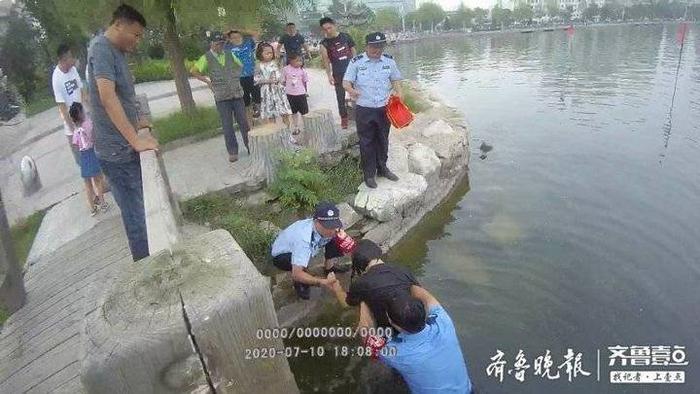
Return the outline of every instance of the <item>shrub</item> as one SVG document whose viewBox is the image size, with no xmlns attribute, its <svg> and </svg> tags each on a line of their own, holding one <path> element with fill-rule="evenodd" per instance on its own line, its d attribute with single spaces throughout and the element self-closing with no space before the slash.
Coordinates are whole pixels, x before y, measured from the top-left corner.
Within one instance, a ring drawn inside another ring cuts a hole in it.
<svg viewBox="0 0 700 394">
<path fill-rule="evenodd" d="M 9 120 L 19 113 L 21 105 L 21 99 L 15 88 L 9 82 L 6 75 L 4 75 L 2 70 L 0 67 L 0 120 L 5 121 Z"/>
<path fill-rule="evenodd" d="M 314 152 L 307 149 L 296 152 L 284 151 L 279 154 L 280 164 L 276 177 L 269 189 L 274 196 L 278 197 L 281 204 L 286 208 L 295 210 L 299 213 L 310 212 L 313 208 L 320 200 L 324 193 L 327 179 L 321 170 L 317 162 Z"/>
<path fill-rule="evenodd" d="M 15 225 L 10 230 L 11 235 L 17 259 L 21 264 L 25 264 L 30 250 L 43 219 L 46 211 L 38 211 Z"/>
<path fill-rule="evenodd" d="M 136 83 L 165 80 L 170 80 L 174 78 L 173 74 L 171 70 L 170 61 L 167 59 L 148 59 L 135 65 L 132 71 Z M 188 71 L 193 65 L 195 61 L 185 60 L 185 66 Z"/>
</svg>

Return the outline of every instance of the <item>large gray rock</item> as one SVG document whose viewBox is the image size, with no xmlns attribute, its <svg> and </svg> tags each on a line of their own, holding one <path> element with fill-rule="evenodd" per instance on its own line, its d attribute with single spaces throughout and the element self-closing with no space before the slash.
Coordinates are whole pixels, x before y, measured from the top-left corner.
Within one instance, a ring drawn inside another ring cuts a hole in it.
<svg viewBox="0 0 700 394">
<path fill-rule="evenodd" d="M 354 205 L 360 212 L 381 222 L 389 221 L 397 216 L 403 216 L 418 204 L 419 206 L 422 196 L 427 188 L 427 183 L 424 177 L 420 175 L 405 172 L 396 174 L 401 178 L 397 182 L 393 182 L 381 177 L 377 179 L 378 187 L 375 189 L 368 188 L 364 183 L 359 186 Z"/>
<path fill-rule="evenodd" d="M 421 131 L 421 140 L 419 141 L 434 150 L 441 163 L 441 177 L 445 177 L 452 176 L 461 167 L 465 165 L 468 159 L 468 133 L 461 129 L 456 129 L 444 120 L 440 119 L 431 123 Z"/>
<path fill-rule="evenodd" d="M 207 374 L 218 393 L 264 392 L 269 393 L 299 392 L 285 357 L 260 358 L 246 350 L 256 348 L 284 349 L 282 340 L 257 340 L 256 333 L 259 328 L 276 327 L 278 323 L 269 289 L 269 280 L 261 275 L 228 232 L 217 230 L 177 245 L 171 254 L 165 251 L 130 265 L 105 291 L 86 317 L 86 326 L 82 339 L 85 352 L 82 364 L 81 380 L 87 393 L 179 393 L 208 392 Z"/>
<path fill-rule="evenodd" d="M 408 152 L 405 146 L 395 143 L 390 142 L 388 152 L 388 156 L 387 165 L 391 171 L 397 173 L 402 172 L 406 173 L 411 171 L 409 169 L 408 158 Z"/>
<path fill-rule="evenodd" d="M 441 163 L 434 150 L 424 144 L 416 143 L 408 146 L 408 160 L 410 172 L 421 175 L 427 178 L 431 177 L 436 174 L 439 174 Z"/>
<path fill-rule="evenodd" d="M 338 207 L 340 215 L 340 219 L 343 224 L 343 227 L 347 229 L 351 227 L 363 217 L 357 212 L 347 203 L 340 203 Z"/>
</svg>

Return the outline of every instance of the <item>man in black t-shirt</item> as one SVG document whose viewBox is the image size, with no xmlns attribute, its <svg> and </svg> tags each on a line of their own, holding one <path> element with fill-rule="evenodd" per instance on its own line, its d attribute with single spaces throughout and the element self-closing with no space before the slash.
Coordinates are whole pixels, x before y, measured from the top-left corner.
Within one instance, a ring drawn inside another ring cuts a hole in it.
<svg viewBox="0 0 700 394">
<path fill-rule="evenodd" d="M 288 64 L 288 56 L 294 53 L 299 55 L 303 55 L 302 48 L 307 53 L 309 53 L 308 44 L 307 45 L 304 38 L 297 30 L 295 24 L 290 22 L 285 26 L 285 34 L 282 35 L 279 40 L 278 51 L 278 56 L 280 56 L 281 47 L 284 47 L 285 51 L 285 64 Z"/>
<path fill-rule="evenodd" d="M 338 31 L 335 23 L 332 18 L 325 17 L 320 20 L 320 25 L 326 37 L 320 43 L 320 51 L 330 84 L 335 86 L 336 94 L 339 112 L 341 119 L 341 127 L 346 130 L 348 126 L 348 118 L 347 109 L 345 103 L 345 90 L 342 85 L 343 77 L 351 59 L 356 56 L 356 51 L 355 44 L 350 35 Z"/>
<path fill-rule="evenodd" d="M 391 327 L 387 317 L 385 306 L 393 298 L 401 293 L 410 296 L 410 289 L 412 285 L 420 286 L 418 282 L 408 270 L 391 264 L 385 263 L 381 260 L 382 250 L 377 244 L 367 239 L 360 240 L 352 254 L 353 280 L 347 293 L 343 289 L 339 281 L 335 281 L 332 289 L 342 306 L 358 306 L 362 301 L 367 304 L 376 320 L 377 326 L 386 327 Z M 332 272 L 328 277 L 331 282 L 336 277 Z"/>
</svg>

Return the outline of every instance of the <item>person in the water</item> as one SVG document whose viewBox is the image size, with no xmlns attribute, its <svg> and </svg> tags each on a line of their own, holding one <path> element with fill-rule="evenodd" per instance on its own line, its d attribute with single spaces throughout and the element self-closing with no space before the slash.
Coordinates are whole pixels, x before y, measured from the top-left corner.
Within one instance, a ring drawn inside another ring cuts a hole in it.
<svg viewBox="0 0 700 394">
<path fill-rule="evenodd" d="M 366 302 L 373 314 L 377 318 L 377 325 L 381 327 L 392 327 L 386 317 L 385 305 L 400 292 L 409 296 L 411 285 L 420 285 L 411 272 L 404 268 L 384 262 L 381 258 L 382 254 L 381 248 L 371 240 L 363 239 L 358 242 L 352 254 L 352 261 L 353 279 L 348 292 L 346 293 L 339 281 L 334 282 L 332 289 L 341 305 L 346 306 L 357 306 L 362 302 Z M 335 278 L 332 273 L 329 278 Z"/>
</svg>

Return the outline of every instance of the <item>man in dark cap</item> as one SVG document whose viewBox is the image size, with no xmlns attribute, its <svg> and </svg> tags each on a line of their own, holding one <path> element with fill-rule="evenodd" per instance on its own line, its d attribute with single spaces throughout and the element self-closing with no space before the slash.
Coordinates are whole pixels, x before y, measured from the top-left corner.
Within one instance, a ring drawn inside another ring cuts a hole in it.
<svg viewBox="0 0 700 394">
<path fill-rule="evenodd" d="M 383 53 L 386 42 L 386 36 L 380 32 L 367 34 L 366 39 L 366 52 L 353 58 L 348 66 L 343 78 L 343 86 L 350 96 L 356 103 L 355 115 L 357 132 L 359 136 L 361 159 L 365 184 L 370 188 L 377 188 L 375 174 L 391 181 L 396 181 L 400 178 L 387 168 L 390 122 L 386 113 L 386 105 L 391 92 L 401 97 L 400 81 L 402 78 L 395 62 L 391 56 Z"/>
<path fill-rule="evenodd" d="M 240 83 L 240 77 L 242 69 L 242 62 L 230 51 L 224 51 L 225 37 L 219 32 L 214 32 L 209 34 L 210 50 L 199 58 L 190 71 L 194 77 L 207 84 L 213 92 L 217 109 L 222 123 L 223 132 L 230 162 L 238 161 L 238 144 L 233 126 L 234 117 L 238 125 L 245 146 L 248 150 L 248 136 L 249 126 L 246 114 L 243 89 Z"/>
<path fill-rule="evenodd" d="M 342 255 L 333 239 L 338 235 L 344 236 L 339 210 L 335 205 L 329 202 L 321 202 L 316 207 L 313 217 L 297 221 L 279 233 L 272 246 L 271 252 L 273 264 L 278 268 L 285 271 L 291 271 L 292 278 L 297 295 L 302 299 L 309 299 L 310 286 L 324 286 L 330 289 L 337 280 L 334 275 L 327 278 L 316 277 L 307 272 L 310 260 L 324 247 L 325 251 L 325 274 L 329 274 L 347 272 L 347 268 L 334 266 L 332 261 Z"/>
</svg>

